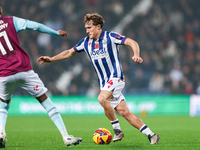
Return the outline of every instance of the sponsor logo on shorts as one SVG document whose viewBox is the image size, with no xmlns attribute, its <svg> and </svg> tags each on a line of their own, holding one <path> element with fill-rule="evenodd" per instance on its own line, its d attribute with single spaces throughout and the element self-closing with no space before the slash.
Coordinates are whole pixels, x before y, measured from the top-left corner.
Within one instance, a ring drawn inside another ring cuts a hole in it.
<svg viewBox="0 0 200 150">
<path fill-rule="evenodd" d="M 37 84 L 34 88 L 35 91 L 39 91 L 38 86 Z"/>
<path fill-rule="evenodd" d="M 113 84 L 113 80 L 109 80 L 111 81 L 108 81 L 108 88 L 110 88 Z"/>
</svg>

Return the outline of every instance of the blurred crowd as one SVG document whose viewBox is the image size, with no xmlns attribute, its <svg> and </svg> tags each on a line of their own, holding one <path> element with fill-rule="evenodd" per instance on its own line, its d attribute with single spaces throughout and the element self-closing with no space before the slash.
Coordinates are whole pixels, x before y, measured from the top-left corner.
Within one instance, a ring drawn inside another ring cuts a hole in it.
<svg viewBox="0 0 200 150">
<path fill-rule="evenodd" d="M 126 27 L 122 34 L 131 38 L 138 42 L 141 50 L 141 56 L 145 61 L 141 64 L 136 64 L 131 58 L 133 52 L 130 47 L 124 46 L 120 46 L 120 57 L 126 81 L 126 85 L 123 92 L 128 95 L 135 94 L 200 94 L 200 4 L 200 0 L 154 0 L 153 4 L 148 13 L 143 16 L 138 16 L 130 23 Z M 39 22 L 44 24 L 56 30 L 62 29 L 68 31 L 68 37 L 66 38 L 44 34 L 33 31 L 23 31 L 19 33 L 19 38 L 22 46 L 31 57 L 32 64 L 34 71 L 38 73 L 45 85 L 49 90 L 49 94 L 58 95 L 81 95 L 96 96 L 99 91 L 97 78 L 94 70 L 86 54 L 79 54 L 68 60 L 41 65 L 37 64 L 37 58 L 42 55 L 52 56 L 72 47 L 80 41 L 83 37 L 87 36 L 84 26 L 83 17 L 88 13 L 97 12 L 104 17 L 105 21 L 104 30 L 112 30 L 119 22 L 140 0 L 77 0 L 62 0 L 58 1 L 54 0 L 36 0 L 32 1 L 28 0 L 10 0 L 1 0 L 1 4 L 4 10 L 4 16 L 15 16 Z M 23 90 L 17 89 L 15 94 L 24 95 L 28 94 Z"/>
</svg>

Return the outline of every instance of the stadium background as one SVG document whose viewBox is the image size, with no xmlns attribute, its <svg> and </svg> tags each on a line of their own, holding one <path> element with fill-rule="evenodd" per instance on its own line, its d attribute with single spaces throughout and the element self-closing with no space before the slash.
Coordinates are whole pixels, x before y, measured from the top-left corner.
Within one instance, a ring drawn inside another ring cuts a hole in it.
<svg viewBox="0 0 200 150">
<path fill-rule="evenodd" d="M 26 0 L 14 0 L 10 1 L 6 0 L 1 0 L 1 4 L 4 10 L 4 16 L 13 15 L 19 17 L 40 22 L 56 30 L 62 29 L 68 31 L 68 38 L 57 37 L 32 31 L 19 32 L 19 38 L 22 46 L 30 56 L 33 68 L 39 75 L 48 89 L 48 94 L 54 96 L 64 96 L 61 101 L 67 101 L 74 98 L 80 99 L 81 96 L 84 100 L 90 98 L 97 102 L 96 97 L 99 93 L 99 89 L 95 72 L 85 54 L 80 54 L 68 60 L 43 65 L 39 65 L 36 60 L 39 56 L 44 55 L 52 56 L 72 47 L 82 38 L 86 36 L 83 20 L 84 14 L 97 12 L 103 16 L 105 20 L 104 30 L 113 30 L 131 38 L 135 40 L 139 43 L 141 51 L 141 56 L 145 61 L 141 64 L 136 64 L 130 59 L 133 54 L 132 50 L 128 47 L 120 46 L 120 57 L 126 80 L 126 85 L 123 94 L 131 96 L 133 100 L 137 98 L 142 100 L 143 103 L 156 99 L 162 100 L 163 104 L 161 108 L 165 107 L 169 100 L 174 100 L 170 102 L 169 109 L 175 111 L 173 105 L 178 101 L 177 105 L 183 108 L 187 106 L 183 114 L 189 114 L 189 105 L 190 95 L 195 94 L 200 94 L 200 22 L 200 0 L 194 0 L 190 1 L 186 0 L 100 0 L 62 0 L 58 1 L 54 0 L 36 0 L 32 1 Z M 16 99 L 27 100 L 25 96 L 29 93 L 19 88 L 14 92 Z M 12 108 L 8 112 L 12 114 Z M 162 99 L 167 96 L 169 99 Z M 182 103 L 187 104 L 182 107 Z M 200 109 L 199 103 L 197 109 Z M 18 95 L 24 97 L 16 97 Z"/>
</svg>

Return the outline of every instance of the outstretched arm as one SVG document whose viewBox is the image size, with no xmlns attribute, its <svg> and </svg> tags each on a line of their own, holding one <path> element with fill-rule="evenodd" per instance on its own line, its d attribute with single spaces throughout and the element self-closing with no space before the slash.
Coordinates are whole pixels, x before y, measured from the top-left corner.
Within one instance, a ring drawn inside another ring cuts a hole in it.
<svg viewBox="0 0 200 150">
<path fill-rule="evenodd" d="M 78 52 L 75 51 L 74 48 L 70 48 L 72 49 L 66 50 L 64 51 L 55 56 L 51 57 L 47 56 L 43 56 L 39 57 L 37 61 L 41 64 L 43 64 L 45 62 L 49 63 L 52 62 L 62 60 L 68 59 L 72 57 L 78 53 Z"/>
<path fill-rule="evenodd" d="M 60 30 L 57 31 L 43 24 L 37 22 L 24 19 L 20 18 L 14 16 L 13 19 L 14 25 L 16 29 L 17 32 L 21 32 L 19 31 L 28 29 L 31 30 L 36 30 L 40 32 L 49 34 L 53 35 L 57 35 L 61 36 L 66 37 L 67 35 L 66 31 Z"/>
<path fill-rule="evenodd" d="M 127 38 L 124 43 L 124 45 L 129 45 L 132 49 L 134 53 L 134 56 L 132 58 L 135 62 L 140 63 L 144 62 L 143 61 L 143 60 L 140 56 L 140 51 L 139 46 L 137 42 L 129 38 Z"/>
</svg>

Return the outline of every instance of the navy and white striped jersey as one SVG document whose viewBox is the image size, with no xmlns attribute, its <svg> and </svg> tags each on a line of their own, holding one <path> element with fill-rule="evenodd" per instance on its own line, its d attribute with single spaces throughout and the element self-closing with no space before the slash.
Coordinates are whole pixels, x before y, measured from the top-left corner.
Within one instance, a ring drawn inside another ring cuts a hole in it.
<svg viewBox="0 0 200 150">
<path fill-rule="evenodd" d="M 102 30 L 102 32 L 98 40 L 90 39 L 89 36 L 88 36 L 82 39 L 74 48 L 75 52 L 80 52 L 85 51 L 88 55 L 93 65 L 98 77 L 99 84 L 101 88 L 111 79 L 109 78 L 119 78 L 124 81 L 124 77 L 119 57 L 119 52 L 118 45 L 124 45 L 124 43 L 127 37 L 121 35 L 117 33 L 105 31 Z"/>
</svg>

